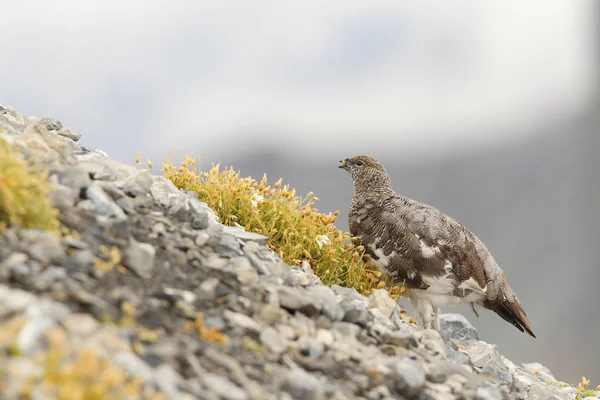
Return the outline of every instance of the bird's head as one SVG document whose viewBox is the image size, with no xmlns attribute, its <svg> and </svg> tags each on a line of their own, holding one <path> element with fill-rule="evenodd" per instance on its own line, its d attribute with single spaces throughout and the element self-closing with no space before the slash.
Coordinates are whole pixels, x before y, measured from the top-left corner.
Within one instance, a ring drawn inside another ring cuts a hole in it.
<svg viewBox="0 0 600 400">
<path fill-rule="evenodd" d="M 349 172 L 354 182 L 355 190 L 359 191 L 366 190 L 384 190 L 391 189 L 390 180 L 386 170 L 377 160 L 367 156 L 355 156 L 357 157 L 348 158 L 339 161 L 339 167 Z"/>
</svg>

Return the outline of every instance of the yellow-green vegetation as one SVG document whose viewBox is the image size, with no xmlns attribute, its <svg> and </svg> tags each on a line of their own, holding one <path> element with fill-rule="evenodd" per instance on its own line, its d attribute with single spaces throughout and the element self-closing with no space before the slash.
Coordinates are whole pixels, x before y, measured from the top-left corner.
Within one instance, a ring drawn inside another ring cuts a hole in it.
<svg viewBox="0 0 600 400">
<path fill-rule="evenodd" d="M 576 400 L 580 400 L 583 399 L 587 397 L 594 396 L 596 395 L 596 391 L 590 389 L 586 389 L 590 384 L 590 380 L 589 380 L 584 377 L 583 376 L 581 382 L 578 383 L 577 389 Z M 600 384 L 596 389 L 596 390 L 600 390 Z"/>
<path fill-rule="evenodd" d="M 136 399 L 163 400 L 167 397 L 152 387 L 145 385 L 139 377 L 132 377 L 123 369 L 100 355 L 96 349 L 76 349 L 70 346 L 67 336 L 64 331 L 59 328 L 55 328 L 45 332 L 45 339 L 48 344 L 48 348 L 29 359 L 41 368 L 30 375 L 21 376 L 21 370 L 7 365 L 0 365 L 0 392 L 5 393 L 9 386 L 13 386 L 17 383 L 18 396 L 22 399 L 31 399 L 42 394 L 44 398 L 51 398 L 59 400 L 114 400 L 127 398 Z M 24 360 L 29 357 L 22 355 L 14 342 L 18 332 L 25 325 L 25 320 L 17 317 L 0 331 L 0 349 L 8 350 L 14 360 L 20 358 Z"/>
<path fill-rule="evenodd" d="M 278 253 L 286 263 L 300 265 L 304 259 L 308 262 L 324 284 L 335 284 L 355 288 L 362 293 L 367 295 L 377 288 L 384 287 L 385 283 L 381 281 L 377 272 L 370 269 L 363 261 L 365 257 L 363 246 L 354 246 L 350 241 L 350 235 L 337 229 L 335 223 L 338 212 L 325 214 L 318 211 L 314 206 L 318 199 L 312 192 L 301 198 L 280 179 L 271 186 L 267 185 L 267 177 L 263 176 L 262 180 L 257 181 L 250 177 L 243 177 L 231 167 L 221 170 L 219 165 L 213 166 L 208 172 L 199 171 L 193 158 L 189 156 L 177 168 L 169 158 L 162 166 L 166 178 L 170 179 L 178 188 L 197 192 L 200 200 L 208 204 L 225 225 L 240 225 L 248 231 L 258 233 L 270 237 L 269 247 Z M 396 298 L 402 293 L 402 287 L 396 286 L 390 292 Z"/>
<path fill-rule="evenodd" d="M 47 172 L 35 165 L 32 160 L 26 160 L 19 151 L 12 149 L 5 140 L 0 139 L 0 231 L 12 226 L 47 230 L 58 233 L 59 223 L 57 219 L 57 210 L 53 208 L 50 198 L 52 187 L 47 181 Z"/>
</svg>

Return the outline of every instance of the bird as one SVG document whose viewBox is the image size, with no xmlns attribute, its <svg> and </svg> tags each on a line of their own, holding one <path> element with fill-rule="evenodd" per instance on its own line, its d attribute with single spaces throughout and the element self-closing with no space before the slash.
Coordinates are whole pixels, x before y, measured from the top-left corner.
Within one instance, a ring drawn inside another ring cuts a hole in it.
<svg viewBox="0 0 600 400">
<path fill-rule="evenodd" d="M 405 293 L 420 318 L 425 329 L 440 330 L 439 317 L 440 307 L 452 306 L 460 304 L 469 304 L 478 318 L 477 305 L 493 311 L 506 321 L 535 338 L 531 324 L 517 296 L 510 286 L 504 273 L 482 241 L 461 223 L 434 207 L 396 193 L 392 187 L 390 177 L 382 164 L 368 156 L 362 155 L 340 160 L 338 167 L 347 171 L 353 180 L 354 192 L 348 214 L 350 233 L 358 244 L 363 246 L 371 264 L 391 285 L 402 284 L 407 289 Z"/>
</svg>

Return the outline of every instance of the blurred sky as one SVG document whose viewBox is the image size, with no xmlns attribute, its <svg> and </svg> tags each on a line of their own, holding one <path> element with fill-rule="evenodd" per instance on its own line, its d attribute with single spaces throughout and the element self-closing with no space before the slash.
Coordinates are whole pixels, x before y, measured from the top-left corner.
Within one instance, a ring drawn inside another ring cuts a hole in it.
<svg viewBox="0 0 600 400">
<path fill-rule="evenodd" d="M 330 154 L 332 149 L 353 153 L 393 147 L 401 157 L 423 157 L 511 140 L 535 131 L 537 126 L 573 116 L 588 105 L 597 86 L 598 62 L 594 48 L 595 0 L 533 0 L 522 2 L 466 0 L 409 2 L 391 1 L 198 1 L 110 0 L 94 1 L 56 0 L 51 2 L 21 0 L 2 3 L 0 26 L 4 34 L 0 87 L 0 101 L 26 114 L 56 117 L 81 132 L 87 145 L 104 149 L 115 159 L 132 159 L 138 151 L 161 160 L 172 151 L 177 155 L 192 151 L 210 160 L 266 142 L 291 150 L 309 150 L 308 155 Z"/>
</svg>

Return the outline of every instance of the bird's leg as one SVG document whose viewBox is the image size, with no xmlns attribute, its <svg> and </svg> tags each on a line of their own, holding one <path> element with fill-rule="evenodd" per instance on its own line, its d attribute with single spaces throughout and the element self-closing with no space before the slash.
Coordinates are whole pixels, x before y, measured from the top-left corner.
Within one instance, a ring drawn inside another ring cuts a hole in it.
<svg viewBox="0 0 600 400">
<path fill-rule="evenodd" d="M 475 307 L 475 303 L 471 303 L 471 306 L 474 313 L 478 319 L 480 318 L 478 313 Z"/>
<path fill-rule="evenodd" d="M 420 315 L 422 322 L 423 328 L 426 329 L 431 329 L 431 315 L 425 312 L 421 312 Z"/>
<path fill-rule="evenodd" d="M 433 319 L 432 326 L 434 330 L 438 331 L 440 330 L 439 317 L 439 307 L 435 306 L 433 308 Z"/>
<path fill-rule="evenodd" d="M 427 302 L 421 301 L 420 304 L 420 308 L 419 313 L 422 319 L 423 323 L 423 328 L 426 329 L 430 329 L 432 328 L 433 316 L 433 308 L 431 304 Z"/>
</svg>

